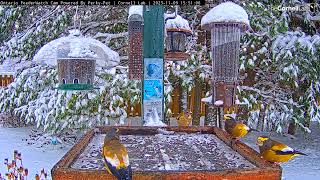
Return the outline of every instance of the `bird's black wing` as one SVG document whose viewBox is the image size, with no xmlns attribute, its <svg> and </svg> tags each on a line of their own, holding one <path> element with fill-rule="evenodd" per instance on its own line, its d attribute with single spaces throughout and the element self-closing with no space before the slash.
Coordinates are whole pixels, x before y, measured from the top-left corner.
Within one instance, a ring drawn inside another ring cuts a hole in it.
<svg viewBox="0 0 320 180">
<path fill-rule="evenodd" d="M 118 170 L 110 163 L 104 158 L 105 162 L 112 174 L 113 175 L 119 180 L 131 180 L 132 178 L 132 172 L 131 165 L 130 165 L 126 168 L 121 168 Z"/>
</svg>

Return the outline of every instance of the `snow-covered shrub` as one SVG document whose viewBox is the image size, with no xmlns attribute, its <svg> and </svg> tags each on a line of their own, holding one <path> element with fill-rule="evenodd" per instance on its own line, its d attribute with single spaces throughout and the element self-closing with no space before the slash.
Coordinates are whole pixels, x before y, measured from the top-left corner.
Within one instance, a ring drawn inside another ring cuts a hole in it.
<svg viewBox="0 0 320 180">
<path fill-rule="evenodd" d="M 279 132 L 286 132 L 287 125 L 293 122 L 308 132 L 308 127 L 310 120 L 314 120 L 319 121 L 319 106 L 317 106 L 316 100 L 319 96 L 319 71 L 320 65 L 319 60 L 319 36 L 314 34 L 311 22 L 306 16 L 304 23 L 294 23 L 297 19 L 296 14 L 285 11 L 279 11 L 268 8 L 270 5 L 276 6 L 277 4 L 268 4 L 268 2 L 249 2 L 242 3 L 249 14 L 251 25 L 253 31 L 249 32 L 242 36 L 240 67 L 243 83 L 239 88 L 239 97 L 241 101 L 245 103 L 249 113 L 248 123 L 254 125 L 261 127 L 265 130 L 275 130 Z M 299 14 L 304 18 L 305 14 Z M 298 25 L 302 27 L 293 27 Z M 310 33 L 307 36 L 306 32 Z"/>
<path fill-rule="evenodd" d="M 25 123 L 34 123 L 39 127 L 44 127 L 44 129 L 53 133 L 59 133 L 69 129 L 76 129 L 80 130 L 90 128 L 96 125 L 109 124 L 108 118 L 120 117 L 120 124 L 124 123 L 123 119 L 127 117 L 126 111 L 128 103 L 134 104 L 140 101 L 139 81 L 128 81 L 126 73 L 113 75 L 103 71 L 97 73 L 99 83 L 103 85 L 98 90 L 86 91 L 61 91 L 56 88 L 58 83 L 57 76 L 57 70 L 50 66 L 36 65 L 33 67 L 26 67 L 17 74 L 15 81 L 6 88 L 1 89 L 0 102 L 0 108 L 1 112 L 13 112 L 20 117 L 20 120 Z"/>
</svg>

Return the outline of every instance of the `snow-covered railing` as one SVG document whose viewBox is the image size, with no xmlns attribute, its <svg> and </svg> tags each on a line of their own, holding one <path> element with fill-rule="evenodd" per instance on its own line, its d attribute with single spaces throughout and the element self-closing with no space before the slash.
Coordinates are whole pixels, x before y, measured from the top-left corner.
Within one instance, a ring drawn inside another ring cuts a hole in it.
<svg viewBox="0 0 320 180">
<path fill-rule="evenodd" d="M 5 87 L 7 86 L 14 81 L 14 79 L 13 74 L 7 73 L 9 74 L 0 74 L 0 87 Z"/>
</svg>

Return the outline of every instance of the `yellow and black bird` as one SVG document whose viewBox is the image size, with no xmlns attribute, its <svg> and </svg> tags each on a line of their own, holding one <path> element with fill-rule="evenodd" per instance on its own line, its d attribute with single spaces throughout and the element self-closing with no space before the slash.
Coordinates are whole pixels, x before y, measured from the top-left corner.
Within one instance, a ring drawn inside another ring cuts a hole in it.
<svg viewBox="0 0 320 180">
<path fill-rule="evenodd" d="M 107 171 L 111 174 L 115 176 L 118 180 L 131 180 L 132 178 L 132 173 L 131 166 L 129 162 L 129 158 L 128 153 L 124 145 L 121 144 L 119 140 L 119 136 L 118 132 L 119 130 L 115 128 L 111 128 L 106 134 L 102 151 L 106 166 Z"/>
<path fill-rule="evenodd" d="M 247 133 L 253 131 L 257 131 L 257 130 L 250 128 L 242 122 L 241 121 L 237 121 L 235 118 L 230 115 L 226 114 L 225 116 L 224 114 L 225 122 L 225 130 L 230 134 L 232 138 L 238 140 L 243 137 L 247 135 Z"/>
<path fill-rule="evenodd" d="M 190 125 L 192 121 L 192 116 L 190 112 L 188 111 L 184 112 L 182 112 L 177 118 L 176 117 L 177 121 L 178 126 L 190 126 Z"/>
<path fill-rule="evenodd" d="M 264 136 L 259 136 L 257 139 L 257 143 L 259 147 L 260 153 L 260 154 L 265 160 L 278 164 L 284 162 L 286 162 L 295 157 L 301 155 L 307 155 L 303 153 L 293 149 L 290 147 L 284 144 L 277 141 L 273 140 L 268 137 Z"/>
</svg>

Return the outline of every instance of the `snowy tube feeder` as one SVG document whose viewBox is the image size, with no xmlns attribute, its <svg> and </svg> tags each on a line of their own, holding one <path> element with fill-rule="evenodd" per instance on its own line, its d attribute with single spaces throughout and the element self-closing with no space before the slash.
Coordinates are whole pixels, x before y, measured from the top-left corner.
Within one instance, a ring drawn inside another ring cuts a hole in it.
<svg viewBox="0 0 320 180">
<path fill-rule="evenodd" d="M 213 76 L 212 74 L 213 94 L 212 103 L 224 101 L 215 106 L 231 107 L 235 105 L 235 101 L 236 87 L 238 83 L 239 65 L 240 37 L 241 33 L 249 27 L 249 23 L 248 16 L 246 12 L 243 8 L 236 4 L 232 2 L 226 2 L 221 4 L 220 4 L 212 9 L 202 18 L 201 23 L 201 27 L 211 32 L 211 41 L 212 59 Z"/>
<path fill-rule="evenodd" d="M 181 15 L 177 15 L 176 18 L 167 20 L 166 25 L 165 23 L 166 32 L 167 36 L 165 41 L 166 45 L 165 60 L 172 61 L 178 61 L 187 60 L 190 56 L 186 51 L 187 44 L 188 38 L 186 38 L 192 34 L 192 33 L 191 29 L 190 29 L 188 21 L 180 16 Z"/>
<path fill-rule="evenodd" d="M 129 53 L 128 57 L 129 69 L 129 79 L 133 79 L 140 80 L 142 77 L 142 67 L 143 57 L 142 53 L 143 31 L 143 6 L 139 6 L 135 5 L 136 6 L 130 6 L 129 10 L 128 23 L 129 45 L 128 43 Z"/>
<path fill-rule="evenodd" d="M 274 165 L 262 159 L 258 153 L 240 141 L 232 143 L 232 139 L 227 133 L 215 127 L 140 127 L 118 126 L 120 135 L 120 142 L 125 145 L 128 151 L 129 158 L 133 173 L 133 179 L 146 179 L 150 180 L 163 179 L 177 179 L 182 180 L 193 179 L 210 180 L 215 179 L 219 180 L 226 179 L 276 180 L 281 179 L 282 170 L 280 166 Z M 111 127 L 105 126 L 89 131 L 51 170 L 52 178 L 57 180 L 64 179 L 73 180 L 96 179 L 115 179 L 115 177 L 108 173 L 104 166 L 104 161 L 101 152 L 104 137 L 106 133 Z"/>
</svg>

